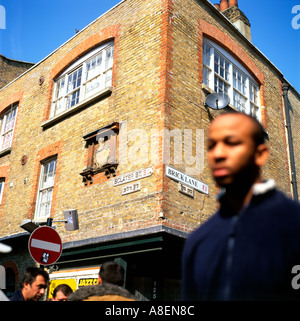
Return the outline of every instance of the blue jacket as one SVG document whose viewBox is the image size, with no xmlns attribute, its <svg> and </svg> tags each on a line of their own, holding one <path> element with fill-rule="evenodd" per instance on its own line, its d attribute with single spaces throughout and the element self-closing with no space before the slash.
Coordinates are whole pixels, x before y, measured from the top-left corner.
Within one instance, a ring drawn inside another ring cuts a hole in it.
<svg viewBox="0 0 300 321">
<path fill-rule="evenodd" d="M 18 289 L 10 299 L 10 301 L 24 301 L 24 298 L 22 293 L 20 289 L 19 290 Z"/>
<path fill-rule="evenodd" d="M 233 215 L 230 209 L 223 203 L 215 215 L 190 235 L 185 244 L 182 259 L 182 300 L 288 300 L 295 299 L 300 300 L 300 290 L 295 290 L 292 286 L 292 280 L 295 276 L 292 272 L 292 268 L 296 265 L 300 265 L 300 204 L 287 198 L 282 192 L 273 188 L 265 192 L 253 196 L 251 202 L 237 215 Z"/>
</svg>

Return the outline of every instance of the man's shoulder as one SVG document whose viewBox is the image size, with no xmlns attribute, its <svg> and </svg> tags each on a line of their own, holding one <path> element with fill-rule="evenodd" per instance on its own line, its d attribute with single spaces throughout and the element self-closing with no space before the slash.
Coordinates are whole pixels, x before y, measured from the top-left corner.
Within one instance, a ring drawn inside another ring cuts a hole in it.
<svg viewBox="0 0 300 321">
<path fill-rule="evenodd" d="M 68 297 L 68 301 L 82 301 L 92 297 L 99 297 L 107 295 L 116 295 L 132 299 L 136 299 L 135 298 L 129 291 L 124 288 L 120 286 L 108 283 L 101 283 L 103 284 L 92 285 L 83 287 L 78 289 L 74 292 Z"/>
<path fill-rule="evenodd" d="M 10 299 L 10 301 L 24 301 L 23 295 L 21 291 L 22 290 L 17 290 L 14 294 Z"/>
<path fill-rule="evenodd" d="M 270 194 L 269 192 L 269 197 L 265 197 L 265 203 L 275 208 L 280 209 L 284 208 L 287 210 L 291 210 L 299 213 L 300 215 L 300 204 L 299 202 L 294 200 L 289 197 L 284 193 L 278 189 L 274 189 Z"/>
</svg>

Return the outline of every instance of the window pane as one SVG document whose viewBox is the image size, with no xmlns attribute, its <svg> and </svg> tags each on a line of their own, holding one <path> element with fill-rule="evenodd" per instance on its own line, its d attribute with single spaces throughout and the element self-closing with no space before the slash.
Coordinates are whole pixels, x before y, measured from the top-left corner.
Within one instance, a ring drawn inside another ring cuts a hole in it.
<svg viewBox="0 0 300 321">
<path fill-rule="evenodd" d="M 258 118 L 258 116 L 259 108 L 251 103 L 250 106 L 250 115 L 251 115 L 256 118 Z"/>
<path fill-rule="evenodd" d="M 10 131 L 3 135 L 3 140 L 2 149 L 5 149 L 10 147 L 12 142 L 12 131 Z"/>
<path fill-rule="evenodd" d="M 51 208 L 52 199 L 54 182 L 55 178 L 57 160 L 55 159 L 54 159 L 42 165 L 41 176 L 41 182 L 40 182 L 37 206 L 35 218 L 49 217 Z"/>
<path fill-rule="evenodd" d="M 229 81 L 229 67 L 230 65 L 228 61 L 221 55 L 215 50 L 215 57 L 214 62 L 215 60 L 214 66 L 215 70 L 214 71 L 223 78 L 227 81 Z"/>
<path fill-rule="evenodd" d="M 238 90 L 240 92 L 245 95 L 247 94 L 246 86 L 246 82 L 247 80 L 245 75 L 235 67 L 233 69 L 233 84 L 234 88 Z"/>
<path fill-rule="evenodd" d="M 0 205 L 2 202 L 2 198 L 4 186 L 5 181 L 2 179 L 0 181 Z"/>
<path fill-rule="evenodd" d="M 224 92 L 228 94 L 229 86 L 223 81 L 219 78 L 215 76 L 215 86 L 214 90 L 217 92 L 224 93 Z"/>
<path fill-rule="evenodd" d="M 73 92 L 71 95 L 67 96 L 67 108 L 69 108 L 75 105 L 79 102 L 79 98 L 80 90 L 76 90 L 78 91 Z"/>
<path fill-rule="evenodd" d="M 44 165 L 44 172 L 42 180 L 42 184 L 41 188 L 46 188 L 54 185 L 55 174 L 56 168 L 56 160 L 54 160 Z"/>
<path fill-rule="evenodd" d="M 86 64 L 86 81 L 87 81 L 95 77 L 100 74 L 102 61 L 102 51 L 101 54 L 93 58 L 89 61 Z"/>
<path fill-rule="evenodd" d="M 64 111 L 66 107 L 65 104 L 65 99 L 63 98 L 61 98 L 55 102 L 54 107 L 53 116 L 60 113 L 60 112 Z"/>
<path fill-rule="evenodd" d="M 245 112 L 246 108 L 246 99 L 240 94 L 234 90 L 233 97 L 233 105 L 240 110 L 240 111 Z"/>
<path fill-rule="evenodd" d="M 81 82 L 82 68 L 81 68 L 71 73 L 68 77 L 68 82 L 67 93 L 68 93 L 80 86 Z"/>
<path fill-rule="evenodd" d="M 208 86 L 209 86 L 209 82 L 210 70 L 207 70 L 209 69 L 205 66 L 203 66 L 203 83 L 207 85 Z"/>
<path fill-rule="evenodd" d="M 211 47 L 204 42 L 203 45 L 203 63 L 208 66 L 210 66 L 211 58 Z"/>
<path fill-rule="evenodd" d="M 105 65 L 105 69 L 111 68 L 113 65 L 113 50 L 114 48 L 115 47 L 111 46 L 107 48 L 106 51 Z"/>
<path fill-rule="evenodd" d="M 258 87 L 253 84 L 254 83 L 250 82 L 250 100 L 256 104 L 258 104 Z"/>
<path fill-rule="evenodd" d="M 56 98 L 60 98 L 64 93 L 65 81 L 65 77 L 61 78 L 59 81 L 58 79 L 57 86 Z"/>
<path fill-rule="evenodd" d="M 112 70 L 110 70 L 106 72 L 105 75 L 105 87 L 107 87 L 111 86 L 112 80 Z"/>
<path fill-rule="evenodd" d="M 2 143 L 1 150 L 11 147 L 13 135 L 14 125 L 15 127 L 15 121 L 16 117 L 17 107 L 14 107 L 4 115 L 3 118 L 2 127 L 3 125 L 2 132 Z"/>
</svg>

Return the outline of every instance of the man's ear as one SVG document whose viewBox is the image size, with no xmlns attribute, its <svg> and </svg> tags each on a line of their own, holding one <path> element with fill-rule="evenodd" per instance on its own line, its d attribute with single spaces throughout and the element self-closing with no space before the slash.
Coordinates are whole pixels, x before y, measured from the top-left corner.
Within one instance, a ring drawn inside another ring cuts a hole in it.
<svg viewBox="0 0 300 321">
<path fill-rule="evenodd" d="M 270 154 L 268 146 L 265 144 L 261 144 L 257 146 L 255 156 L 255 162 L 258 167 L 261 167 L 266 164 L 267 161 L 269 157 L 269 153 Z"/>
<path fill-rule="evenodd" d="M 100 276 L 98 276 L 98 284 L 101 284 L 102 282 L 102 280 Z"/>
</svg>

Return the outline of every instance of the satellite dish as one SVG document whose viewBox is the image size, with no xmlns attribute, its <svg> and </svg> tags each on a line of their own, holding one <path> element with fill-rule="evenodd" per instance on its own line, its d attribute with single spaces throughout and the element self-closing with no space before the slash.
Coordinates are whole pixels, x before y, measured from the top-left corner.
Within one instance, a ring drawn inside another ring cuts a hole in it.
<svg viewBox="0 0 300 321">
<path fill-rule="evenodd" d="M 225 93 L 212 93 L 207 96 L 205 101 L 205 105 L 215 110 L 219 110 L 224 108 L 227 107 L 230 101 L 230 100 L 229 96 Z"/>
</svg>

